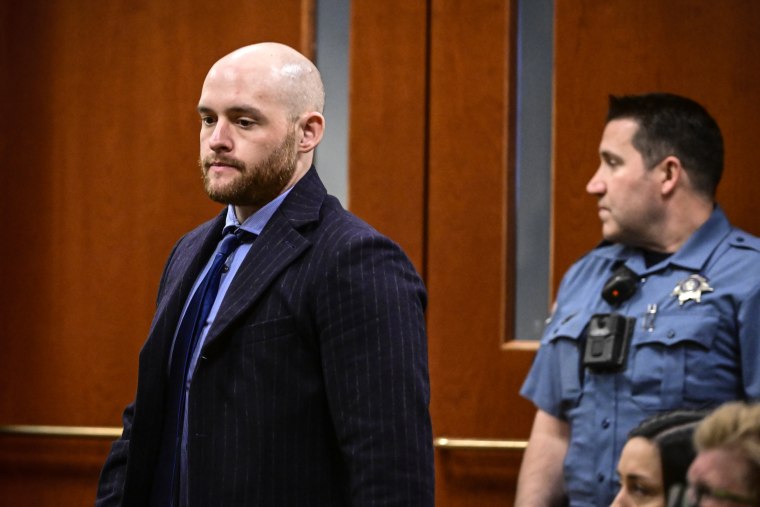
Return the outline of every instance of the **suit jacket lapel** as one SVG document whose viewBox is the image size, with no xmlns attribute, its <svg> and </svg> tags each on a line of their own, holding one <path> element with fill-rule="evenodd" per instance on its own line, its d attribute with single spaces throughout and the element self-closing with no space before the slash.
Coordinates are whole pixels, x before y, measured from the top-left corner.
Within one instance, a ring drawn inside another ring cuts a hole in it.
<svg viewBox="0 0 760 507">
<path fill-rule="evenodd" d="M 318 220 L 320 210 L 326 191 L 313 166 L 308 173 L 299 181 L 267 224 L 261 235 L 257 239 L 239 269 L 227 292 L 205 341 L 204 348 L 211 347 L 234 321 L 257 301 L 272 282 L 284 269 L 310 247 L 311 242 L 300 233 L 298 229 L 307 224 Z"/>
</svg>

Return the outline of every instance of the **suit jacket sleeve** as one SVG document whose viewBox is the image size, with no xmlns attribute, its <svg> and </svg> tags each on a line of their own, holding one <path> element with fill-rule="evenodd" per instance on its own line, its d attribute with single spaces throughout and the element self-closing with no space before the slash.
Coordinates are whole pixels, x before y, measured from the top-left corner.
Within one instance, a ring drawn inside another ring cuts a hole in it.
<svg viewBox="0 0 760 507">
<path fill-rule="evenodd" d="M 124 409 L 123 418 L 124 430 L 120 439 L 113 442 L 109 455 L 102 469 L 99 481 L 95 505 L 98 507 L 116 507 L 121 505 L 126 474 L 128 452 L 129 450 L 129 435 L 131 428 L 131 421 L 135 405 L 131 404 Z"/>
<path fill-rule="evenodd" d="M 338 250 L 328 262 L 327 279 L 317 299 L 322 360 L 329 404 L 341 450 L 348 466 L 350 494 L 354 506 L 373 505 L 426 507 L 434 505 L 434 487 L 432 434 L 429 413 L 429 387 L 424 309 L 426 304 L 425 289 L 413 266 L 396 244 L 378 234 L 358 235 L 335 239 Z"/>
</svg>

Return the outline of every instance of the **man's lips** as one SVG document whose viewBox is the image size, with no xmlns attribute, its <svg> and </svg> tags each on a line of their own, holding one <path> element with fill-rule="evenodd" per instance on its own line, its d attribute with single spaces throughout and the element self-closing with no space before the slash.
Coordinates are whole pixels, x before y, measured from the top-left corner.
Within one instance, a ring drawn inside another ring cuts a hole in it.
<svg viewBox="0 0 760 507">
<path fill-rule="evenodd" d="M 207 170 L 224 171 L 229 170 L 233 170 L 238 171 L 242 170 L 242 164 L 235 161 L 213 160 L 207 162 L 204 164 Z"/>
<path fill-rule="evenodd" d="M 231 165 L 223 163 L 212 163 L 206 166 L 205 174 L 207 178 L 217 179 L 221 178 L 224 179 L 234 177 L 241 172 L 237 168 Z"/>
</svg>

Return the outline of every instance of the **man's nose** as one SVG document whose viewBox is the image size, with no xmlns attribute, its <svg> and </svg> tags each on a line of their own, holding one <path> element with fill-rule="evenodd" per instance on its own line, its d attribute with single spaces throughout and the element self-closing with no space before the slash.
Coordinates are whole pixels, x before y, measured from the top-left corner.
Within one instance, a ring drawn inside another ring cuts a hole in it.
<svg viewBox="0 0 760 507">
<path fill-rule="evenodd" d="M 586 188 L 587 193 L 594 195 L 600 195 L 604 193 L 606 189 L 604 182 L 600 175 L 600 167 L 594 174 L 588 182 Z"/>
<path fill-rule="evenodd" d="M 218 121 L 209 139 L 209 147 L 214 151 L 230 151 L 232 148 L 232 141 L 229 129 L 229 125 L 222 121 Z"/>
</svg>

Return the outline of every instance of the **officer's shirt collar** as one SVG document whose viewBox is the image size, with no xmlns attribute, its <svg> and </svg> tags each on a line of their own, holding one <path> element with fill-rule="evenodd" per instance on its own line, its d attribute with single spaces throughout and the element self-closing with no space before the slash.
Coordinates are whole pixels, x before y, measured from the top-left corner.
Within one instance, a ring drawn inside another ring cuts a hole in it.
<svg viewBox="0 0 760 507">
<path fill-rule="evenodd" d="M 721 208 L 716 205 L 711 215 L 703 225 L 695 231 L 679 250 L 665 260 L 647 268 L 642 250 L 637 248 L 620 245 L 614 245 L 605 252 L 613 259 L 624 262 L 632 270 L 640 275 L 644 275 L 661 270 L 668 265 L 674 265 L 687 270 L 698 272 L 705 266 L 714 250 L 731 230 L 731 225 Z"/>
</svg>

